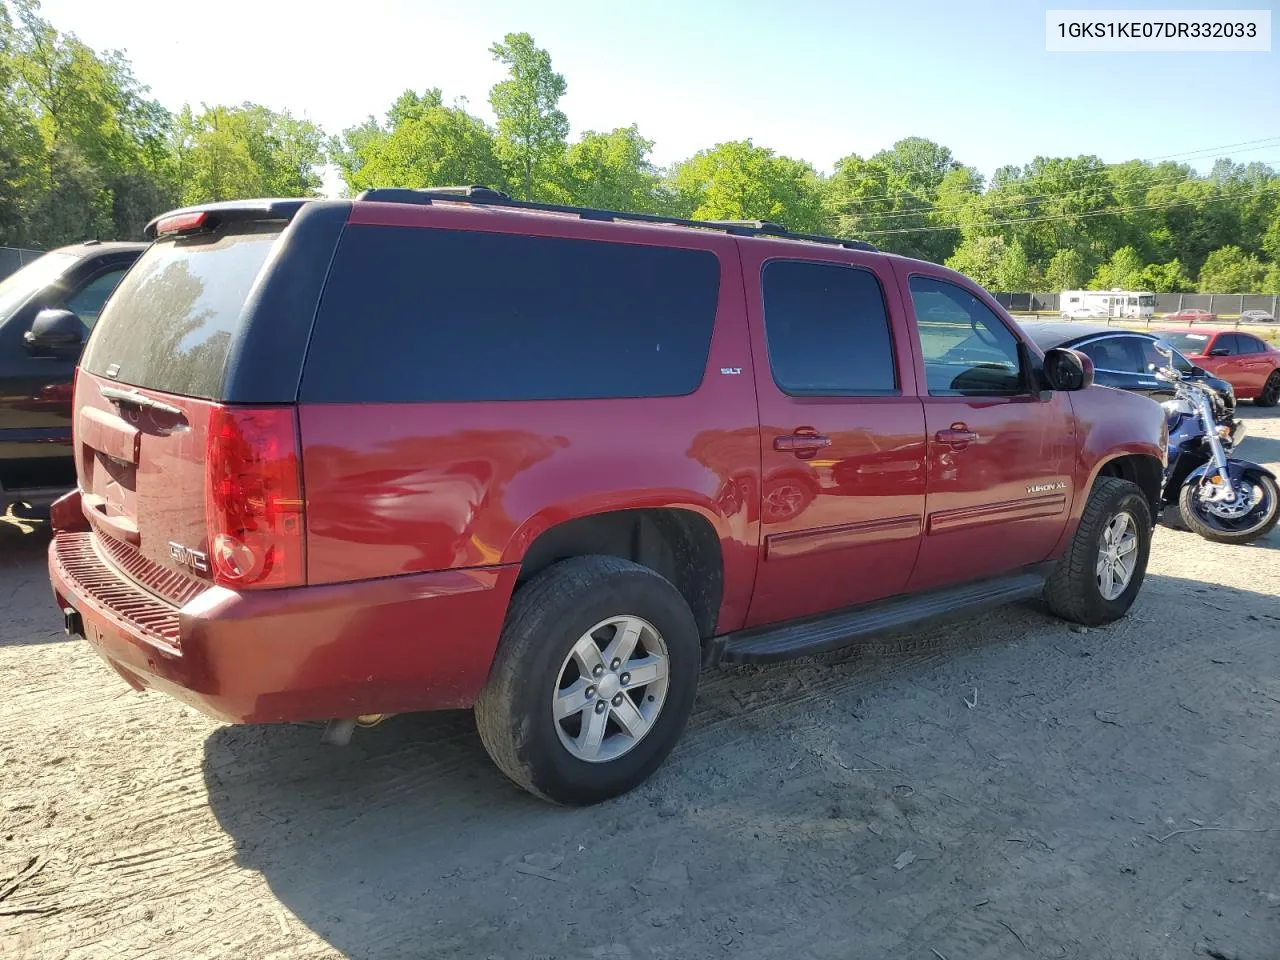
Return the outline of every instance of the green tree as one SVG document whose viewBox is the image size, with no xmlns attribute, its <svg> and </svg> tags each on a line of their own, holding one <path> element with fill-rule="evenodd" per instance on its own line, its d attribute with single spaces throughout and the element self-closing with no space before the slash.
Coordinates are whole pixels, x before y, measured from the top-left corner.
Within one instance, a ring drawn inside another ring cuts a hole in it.
<svg viewBox="0 0 1280 960">
<path fill-rule="evenodd" d="M 963 274 L 988 289 L 997 290 L 1000 285 L 1002 265 L 1008 253 L 1008 245 L 1001 235 L 968 238 L 959 245 L 952 256 L 946 260 L 945 265 Z"/>
<path fill-rule="evenodd" d="M 579 141 L 568 147 L 565 161 L 555 181 L 559 200 L 566 203 L 599 208 L 641 212 L 653 211 L 659 204 L 656 194 L 659 186 L 659 176 L 649 159 L 653 143 L 641 136 L 636 125 L 614 129 L 610 133 L 585 132 Z"/>
<path fill-rule="evenodd" d="M 1280 209 L 1273 216 L 1262 238 L 1261 245 L 1263 250 L 1273 263 L 1280 263 Z"/>
<path fill-rule="evenodd" d="M 1046 286 L 1051 290 L 1074 290 L 1081 289 L 1088 278 L 1088 268 L 1082 256 L 1075 249 L 1061 249 L 1054 253 L 1045 272 Z"/>
<path fill-rule="evenodd" d="M 272 196 L 295 197 L 315 196 L 322 182 L 320 170 L 325 158 L 323 132 L 312 122 L 295 118 L 287 111 L 277 112 L 258 104 L 246 103 L 236 107 L 219 106 L 203 107 L 199 115 L 186 106 L 175 122 L 174 151 L 183 202 L 188 204 L 237 198 Z"/>
<path fill-rule="evenodd" d="M 814 168 L 805 162 L 778 155 L 771 149 L 754 146 L 750 140 L 721 143 L 677 165 L 670 178 L 680 213 L 697 219 L 760 220 L 777 222 L 795 232 L 823 232 L 826 226 L 820 181 Z"/>
<path fill-rule="evenodd" d="M 376 142 L 385 137 L 387 132 L 371 114 L 366 120 L 359 124 L 344 129 L 342 133 L 331 137 L 327 145 L 327 154 L 330 160 L 338 170 L 346 186 L 348 193 L 354 194 L 362 188 L 353 186 L 360 177 L 361 171 Z"/>
<path fill-rule="evenodd" d="M 1259 292 L 1269 294 L 1280 294 L 1280 263 L 1272 263 L 1267 269 Z"/>
<path fill-rule="evenodd" d="M 946 147 L 920 137 L 909 137 L 895 143 L 889 150 L 880 151 L 867 160 L 855 154 L 837 161 L 833 176 L 824 185 L 824 206 L 839 236 L 871 239 L 885 250 L 940 262 L 953 253 L 963 231 L 972 236 L 984 233 L 974 216 L 982 190 L 982 178 L 976 170 L 961 165 Z"/>
<path fill-rule="evenodd" d="M 412 90 L 405 90 L 393 103 L 387 114 L 388 125 L 393 129 L 409 119 L 421 119 L 427 111 L 443 106 L 442 91 L 438 88 L 430 88 L 420 95 Z"/>
<path fill-rule="evenodd" d="M 21 245 L 25 243 L 30 221 L 32 196 L 41 180 L 44 146 L 30 113 L 19 97 L 16 55 L 16 34 L 6 6 L 0 5 L 0 245 Z"/>
<path fill-rule="evenodd" d="M 883 166 L 897 183 L 900 189 L 909 190 L 923 196 L 935 194 L 947 173 L 962 167 L 954 158 L 948 148 L 922 137 L 911 136 L 897 141 L 887 150 L 880 151 L 872 156 L 870 162 Z"/>
<path fill-rule="evenodd" d="M 1229 245 L 1212 251 L 1207 257 L 1200 271 L 1198 282 L 1198 291 L 1206 293 L 1255 293 L 1260 291 L 1268 268 L 1252 254 L 1246 254 L 1239 246 Z"/>
<path fill-rule="evenodd" d="M 388 128 L 381 127 L 372 118 L 364 124 L 345 131 L 340 141 L 331 141 L 331 152 L 351 194 L 375 187 L 401 187 L 412 188 L 477 184 L 501 189 L 506 186 L 504 169 L 497 156 L 493 132 L 485 123 L 465 110 L 464 101 L 450 107 L 420 101 L 410 109 L 405 109 L 406 98 L 414 96 L 406 91 L 388 113 Z"/>
<path fill-rule="evenodd" d="M 1194 283 L 1179 260 L 1175 258 L 1167 263 L 1146 265 L 1141 274 L 1141 289 L 1150 290 L 1157 293 L 1188 292 L 1194 289 Z"/>
<path fill-rule="evenodd" d="M 1007 248 L 996 269 L 996 290 L 1003 292 L 1025 292 L 1035 290 L 1044 278 L 1030 262 L 1021 244 L 1015 240 Z"/>
<path fill-rule="evenodd" d="M 24 153 L 35 147 L 39 162 L 28 155 L 21 163 L 28 243 L 55 244 L 92 237 L 136 235 L 146 218 L 138 218 L 140 205 L 149 215 L 171 198 L 166 141 L 170 117 L 134 76 L 128 60 L 119 52 L 96 53 L 72 35 L 62 33 L 41 17 L 35 0 L 14 0 L 15 24 L 5 17 L 4 71 L 8 84 L 6 100 L 25 114 L 6 134 L 6 148 Z"/>
<path fill-rule="evenodd" d="M 1132 290 L 1141 288 L 1143 280 L 1142 274 L 1144 265 L 1140 256 L 1133 247 L 1126 246 L 1116 250 L 1108 262 L 1100 265 L 1089 283 L 1088 288 L 1094 290 L 1109 290 L 1113 289 Z"/>
<path fill-rule="evenodd" d="M 553 70 L 549 53 L 535 45 L 532 37 L 526 33 L 511 33 L 490 48 L 493 59 L 507 66 L 509 78 L 494 85 L 490 93 L 490 102 L 498 121 L 498 155 L 508 166 L 512 182 L 517 184 L 520 196 L 527 200 L 538 199 L 544 191 L 544 185 L 553 179 L 563 158 L 569 127 L 568 119 L 557 106 L 567 87 L 564 77 Z"/>
</svg>

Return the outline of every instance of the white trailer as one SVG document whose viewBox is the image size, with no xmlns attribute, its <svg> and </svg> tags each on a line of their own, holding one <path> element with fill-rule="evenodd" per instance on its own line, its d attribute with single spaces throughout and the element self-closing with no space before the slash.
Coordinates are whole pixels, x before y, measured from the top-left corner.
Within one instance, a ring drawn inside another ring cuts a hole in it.
<svg viewBox="0 0 1280 960">
<path fill-rule="evenodd" d="M 1143 291 L 1116 290 L 1106 291 L 1084 290 L 1061 291 L 1059 299 L 1061 317 L 1065 320 L 1111 319 L 1148 319 L 1154 315 L 1155 303 L 1155 293 Z"/>
</svg>

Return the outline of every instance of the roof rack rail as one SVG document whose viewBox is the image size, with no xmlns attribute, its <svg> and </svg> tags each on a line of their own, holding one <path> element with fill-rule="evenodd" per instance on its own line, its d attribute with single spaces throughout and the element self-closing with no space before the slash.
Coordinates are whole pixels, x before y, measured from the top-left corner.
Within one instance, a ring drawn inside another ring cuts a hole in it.
<svg viewBox="0 0 1280 960">
<path fill-rule="evenodd" d="M 836 245 L 849 249 L 875 252 L 878 248 L 865 241 L 791 232 L 782 225 L 771 221 L 697 220 L 654 214 L 637 213 L 518 200 L 499 190 L 478 185 L 419 188 L 370 188 L 358 194 L 355 200 L 430 205 L 438 201 L 520 209 L 577 215 L 582 220 L 637 222 L 715 230 L 739 236 L 759 236 Z"/>
</svg>

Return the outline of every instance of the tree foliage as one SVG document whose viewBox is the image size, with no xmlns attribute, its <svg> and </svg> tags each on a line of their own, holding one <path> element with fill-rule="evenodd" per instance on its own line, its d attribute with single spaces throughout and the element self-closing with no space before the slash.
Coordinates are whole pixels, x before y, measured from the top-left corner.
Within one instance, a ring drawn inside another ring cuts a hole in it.
<svg viewBox="0 0 1280 960">
<path fill-rule="evenodd" d="M 259 195 L 306 196 L 320 189 L 324 137 L 313 123 L 256 104 L 181 110 L 175 115 L 150 97 L 148 88 L 135 77 L 128 59 L 118 51 L 95 52 L 72 34 L 62 32 L 42 17 L 36 0 L 14 0 L 10 7 L 0 6 L 0 217 L 0 243 L 44 247 L 93 238 L 137 238 L 149 218 L 180 203 Z"/>
<path fill-rule="evenodd" d="M 510 176 L 523 200 L 539 199 L 555 174 L 558 163 L 563 156 L 569 125 L 567 117 L 557 106 L 567 89 L 565 78 L 553 70 L 549 53 L 537 47 L 529 33 L 512 33 L 490 48 L 493 59 L 505 65 L 510 75 L 491 89 L 490 102 L 498 123 L 498 154 L 508 166 Z"/>
<path fill-rule="evenodd" d="M 1208 255 L 1200 272 L 1199 287 L 1201 292 L 1234 293 L 1250 293 L 1260 289 L 1268 268 L 1255 256 L 1246 252 L 1237 246 L 1229 245 L 1215 250 Z"/>
<path fill-rule="evenodd" d="M 642 136 L 635 124 L 605 133 L 586 131 L 577 142 L 568 147 L 555 181 L 555 198 L 561 202 L 599 208 L 640 212 L 653 211 L 659 204 L 660 177 L 649 158 L 653 143 Z"/>
<path fill-rule="evenodd" d="M 756 146 L 749 140 L 721 143 L 677 165 L 671 177 L 675 206 L 684 216 L 707 220 L 757 220 L 779 222 L 798 232 L 820 232 L 824 227 L 821 182 L 815 170 L 806 162 L 778 155 L 771 149 Z"/>
<path fill-rule="evenodd" d="M 276 112 L 257 104 L 245 103 L 238 107 L 204 107 L 198 115 L 186 106 L 175 120 L 173 143 L 177 177 L 183 204 L 258 196 L 314 196 L 322 182 L 318 171 L 324 155 L 322 131 L 310 121 L 295 119 L 288 111 Z"/>
<path fill-rule="evenodd" d="M 796 231 L 866 239 L 889 251 L 948 264 L 988 286 L 1003 290 L 1103 288 L 1221 292 L 1280 292 L 1280 175 L 1269 165 L 1220 159 L 1206 175 L 1176 161 L 1105 163 L 1095 156 L 1041 157 L 1001 167 L 988 180 L 941 144 L 913 135 L 868 156 L 849 153 L 824 174 L 808 162 L 742 139 L 718 144 L 661 170 L 652 163 L 653 144 L 634 124 L 570 137 L 569 120 L 559 106 L 568 84 L 528 33 L 509 33 L 488 50 L 506 74 L 489 92 L 492 123 L 433 86 L 405 91 L 363 121 L 330 138 L 305 117 L 259 104 L 184 106 L 172 113 L 155 101 L 119 51 L 96 51 L 42 18 L 37 0 L 0 1 L 0 244 L 46 246 L 91 238 L 135 238 L 151 216 L 182 203 L 265 195 L 316 195 L 325 163 L 334 165 L 350 195 L 377 186 L 488 185 L 527 199 L 706 219 L 769 220 Z"/>
<path fill-rule="evenodd" d="M 505 186 L 505 171 L 497 156 L 494 132 L 481 120 L 467 112 L 463 100 L 448 108 L 442 104 L 439 90 L 429 90 L 421 96 L 406 90 L 387 111 L 385 126 L 372 118 L 331 141 L 329 153 L 342 173 L 349 192 L 354 193 L 374 187 L 423 187 L 479 184 L 501 188 Z"/>
</svg>

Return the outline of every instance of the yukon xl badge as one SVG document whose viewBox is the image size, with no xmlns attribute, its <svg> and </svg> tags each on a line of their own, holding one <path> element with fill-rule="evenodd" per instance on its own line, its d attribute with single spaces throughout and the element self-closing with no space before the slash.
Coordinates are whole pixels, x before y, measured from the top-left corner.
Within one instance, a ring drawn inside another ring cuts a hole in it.
<svg viewBox="0 0 1280 960">
<path fill-rule="evenodd" d="M 1065 481 L 1056 481 L 1051 483 L 1034 484 L 1027 487 L 1027 492 L 1032 494 L 1064 489 L 1068 486 Z"/>
<path fill-rule="evenodd" d="M 200 573 L 207 573 L 209 569 L 206 554 L 199 551 L 193 550 L 175 542 L 169 541 L 168 547 L 171 558 L 177 563 Z"/>
</svg>

